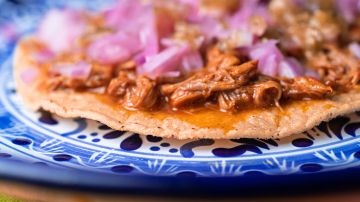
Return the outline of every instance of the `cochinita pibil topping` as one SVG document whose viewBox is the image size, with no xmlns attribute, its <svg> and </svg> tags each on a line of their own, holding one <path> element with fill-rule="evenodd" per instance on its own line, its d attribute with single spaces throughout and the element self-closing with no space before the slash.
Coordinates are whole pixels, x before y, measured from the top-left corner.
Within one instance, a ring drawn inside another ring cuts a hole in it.
<svg viewBox="0 0 360 202">
<path fill-rule="evenodd" d="M 250 108 L 279 107 L 295 100 L 329 99 L 336 94 L 353 90 L 359 82 L 360 76 L 360 0 L 335 0 L 323 1 L 319 0 L 283 1 L 277 0 L 263 1 L 233 0 L 229 1 L 209 0 L 187 1 L 183 0 L 163 1 L 119 0 L 114 7 L 94 13 L 70 9 L 50 11 L 41 23 L 36 35 L 41 50 L 33 59 L 43 67 L 49 78 L 44 85 L 49 91 L 68 90 L 98 93 L 108 96 L 124 108 L 130 110 L 179 110 L 199 107 L 216 106 L 217 110 L 233 113 L 240 110 Z"/>
</svg>

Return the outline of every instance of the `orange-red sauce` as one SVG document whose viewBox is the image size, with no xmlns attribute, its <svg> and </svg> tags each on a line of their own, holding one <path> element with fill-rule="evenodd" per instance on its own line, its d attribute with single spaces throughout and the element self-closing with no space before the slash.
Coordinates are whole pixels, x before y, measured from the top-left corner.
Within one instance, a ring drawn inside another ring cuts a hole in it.
<svg viewBox="0 0 360 202">
<path fill-rule="evenodd" d="M 271 112 L 276 115 L 274 120 L 277 125 L 279 125 L 282 116 L 287 116 L 294 115 L 289 111 L 295 108 L 302 110 L 300 112 L 305 112 L 312 108 L 312 106 L 324 101 L 322 100 L 293 101 L 290 103 L 284 104 L 281 109 L 276 107 L 262 108 L 241 110 L 236 113 L 222 112 L 217 109 L 206 108 L 204 107 L 198 108 L 192 112 L 184 110 L 178 111 L 167 110 L 147 111 L 143 111 L 139 110 L 131 111 L 123 108 L 120 103 L 115 102 L 110 96 L 104 95 L 96 95 L 97 99 L 104 104 L 112 107 L 112 108 L 120 113 L 130 116 L 135 114 L 139 114 L 145 117 L 154 119 L 163 120 L 169 118 L 175 118 L 201 128 L 221 129 L 225 132 L 233 130 L 235 124 L 241 121 L 245 121 L 252 116 L 259 114 L 265 111 Z M 335 106 L 330 101 L 326 101 L 326 105 L 322 105 L 325 109 L 329 109 Z"/>
</svg>

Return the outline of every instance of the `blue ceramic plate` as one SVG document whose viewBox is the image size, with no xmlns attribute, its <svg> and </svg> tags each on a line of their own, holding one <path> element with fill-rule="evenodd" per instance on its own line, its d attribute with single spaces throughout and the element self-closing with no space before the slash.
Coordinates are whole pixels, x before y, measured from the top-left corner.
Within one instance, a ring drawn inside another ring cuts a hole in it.
<svg viewBox="0 0 360 202">
<path fill-rule="evenodd" d="M 91 1 L 90 5 L 81 1 L 55 1 L 51 3 L 44 1 L 40 4 L 35 1 L 25 4 L 7 1 L 0 1 L 0 73 L 0 159 L 12 159 L 16 162 L 0 160 L 0 175 L 37 180 L 57 184 L 70 184 L 79 183 L 83 185 L 92 185 L 96 184 L 98 188 L 122 184 L 121 187 L 143 187 L 146 183 L 128 179 L 132 177 L 139 179 L 148 179 L 148 176 L 166 176 L 168 180 L 180 176 L 195 176 L 215 178 L 222 178 L 228 176 L 234 176 L 238 179 L 251 174 L 256 174 L 264 176 L 289 176 L 342 170 L 348 168 L 354 168 L 360 166 L 360 113 L 355 113 L 334 119 L 302 134 L 296 135 L 283 139 L 266 140 L 250 139 L 228 140 L 211 140 L 207 139 L 183 141 L 136 134 L 124 131 L 115 131 L 98 122 L 84 119 L 66 119 L 55 116 L 43 111 L 35 112 L 30 111 L 25 108 L 15 90 L 12 75 L 12 66 L 11 62 L 12 52 L 17 38 L 32 31 L 42 14 L 50 7 L 57 7 L 70 6 L 75 7 L 100 8 L 100 1 Z M 21 166 L 27 169 L 19 169 L 18 162 L 27 162 Z M 156 185 L 160 187 L 166 186 L 165 182 Z"/>
</svg>

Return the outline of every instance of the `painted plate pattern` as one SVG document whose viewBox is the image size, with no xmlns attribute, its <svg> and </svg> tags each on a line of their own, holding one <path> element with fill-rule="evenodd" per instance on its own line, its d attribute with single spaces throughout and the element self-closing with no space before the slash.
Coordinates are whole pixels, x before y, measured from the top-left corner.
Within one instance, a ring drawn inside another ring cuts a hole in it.
<svg viewBox="0 0 360 202">
<path fill-rule="evenodd" d="M 244 139 L 232 140 L 213 140 L 207 139 L 183 141 L 136 134 L 124 131 L 115 131 L 98 122 L 79 118 L 73 119 L 66 119 L 54 116 L 44 111 L 32 112 L 24 108 L 14 86 L 12 76 L 11 53 L 18 38 L 27 33 L 31 32 L 42 14 L 50 7 L 59 7 L 70 6 L 80 8 L 86 7 L 90 9 L 98 8 L 105 3 L 94 1 L 90 4 L 85 1 L 44 1 L 40 4 L 36 1 L 24 4 L 19 1 L 0 1 L 0 72 L 0 158 L 16 159 L 30 163 L 46 165 L 52 167 L 62 167 L 68 169 L 87 170 L 104 173 L 135 175 L 176 176 L 205 176 L 209 177 L 236 176 L 259 173 L 270 175 L 282 175 L 331 171 L 360 166 L 360 112 L 336 118 L 302 134 L 279 140 Z"/>
</svg>

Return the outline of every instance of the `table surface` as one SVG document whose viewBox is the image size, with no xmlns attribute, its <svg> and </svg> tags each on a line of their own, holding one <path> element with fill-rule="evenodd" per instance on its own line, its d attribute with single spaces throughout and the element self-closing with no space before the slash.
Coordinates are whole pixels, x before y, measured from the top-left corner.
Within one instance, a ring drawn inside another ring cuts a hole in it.
<svg viewBox="0 0 360 202">
<path fill-rule="evenodd" d="M 0 202 L 21 202 L 24 200 L 14 198 L 14 197 L 3 194 L 0 194 Z"/>
<path fill-rule="evenodd" d="M 155 196 L 145 196 L 140 193 L 137 195 L 121 195 L 114 193 L 91 193 L 83 191 L 72 191 L 61 189 L 57 189 L 30 184 L 3 180 L 0 180 L 0 202 L 11 202 L 34 201 L 68 202 L 98 202 L 126 201 L 131 201 L 140 202 L 144 201 L 149 202 L 169 201 L 170 199 L 173 201 L 194 201 L 194 198 L 175 198 Z M 259 195 L 258 197 L 229 198 L 225 196 L 221 197 L 211 198 L 212 201 L 243 201 L 288 201 L 309 201 L 326 202 L 337 201 L 356 202 L 360 201 L 360 189 L 337 192 L 332 191 L 319 193 L 309 194 L 298 196 L 263 196 Z M 198 198 L 195 200 L 199 202 L 210 200 L 210 198 Z"/>
</svg>

